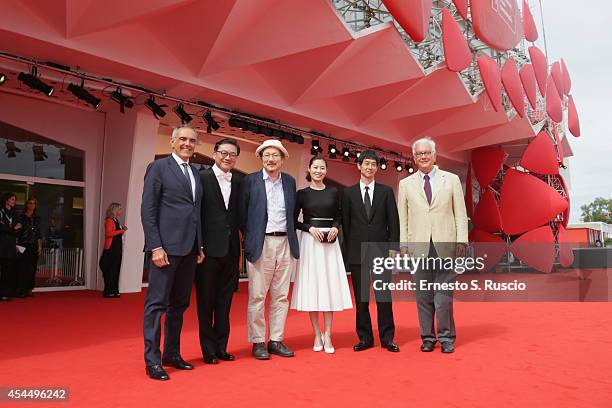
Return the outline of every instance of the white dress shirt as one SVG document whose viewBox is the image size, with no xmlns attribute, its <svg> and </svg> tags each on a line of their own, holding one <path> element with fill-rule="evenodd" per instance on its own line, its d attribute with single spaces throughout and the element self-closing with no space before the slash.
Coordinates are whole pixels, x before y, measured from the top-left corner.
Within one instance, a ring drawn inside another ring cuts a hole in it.
<svg viewBox="0 0 612 408">
<path fill-rule="evenodd" d="M 287 227 L 286 212 L 283 188 L 282 183 L 282 174 L 280 174 L 276 181 L 272 181 L 265 169 L 262 169 L 266 192 L 268 220 L 266 228 L 266 233 L 273 232 L 287 232 Z"/>
<path fill-rule="evenodd" d="M 373 196 L 375 185 L 375 181 L 373 181 L 368 185 L 364 184 L 361 180 L 360 183 L 360 188 L 362 200 L 365 206 L 365 187 L 368 186 L 369 188 L 368 192 L 370 199 L 371 204 L 373 200 Z"/>
<path fill-rule="evenodd" d="M 173 151 L 172 156 L 178 164 L 181 171 L 184 175 L 184 170 L 183 163 L 185 163 L 189 166 L 187 166 L 188 172 L 190 179 L 191 182 L 192 196 L 193 201 L 195 202 L 196 198 L 195 187 L 196 189 L 196 183 L 194 175 L 188 161 L 184 161 L 177 155 Z"/>
<path fill-rule="evenodd" d="M 435 177 L 437 169 L 437 166 L 433 165 L 432 169 L 428 174 L 430 179 L 429 179 L 431 187 L 433 194 L 434 189 Z M 421 180 L 421 184 L 424 189 L 425 183 L 425 181 L 424 176 L 427 175 L 419 170 L 417 173 L 419 176 Z"/>
<path fill-rule="evenodd" d="M 216 177 L 219 184 L 225 205 L 226 209 L 228 209 L 230 194 L 231 196 L 231 186 L 232 172 L 225 172 L 219 168 L 215 163 L 212 167 L 212 169 Z"/>
</svg>

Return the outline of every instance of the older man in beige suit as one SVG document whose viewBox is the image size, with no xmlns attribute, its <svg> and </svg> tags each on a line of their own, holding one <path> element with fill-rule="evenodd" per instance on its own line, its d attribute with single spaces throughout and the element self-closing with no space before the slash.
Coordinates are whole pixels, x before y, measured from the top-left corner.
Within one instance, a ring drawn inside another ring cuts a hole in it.
<svg viewBox="0 0 612 408">
<path fill-rule="evenodd" d="M 398 208 L 400 223 L 400 237 L 402 252 L 414 257 L 444 258 L 456 256 L 463 256 L 468 239 L 468 223 L 461 182 L 457 175 L 441 170 L 435 163 L 436 157 L 435 142 L 428 137 L 416 141 L 412 146 L 413 156 L 419 171 L 401 180 L 399 185 Z M 416 297 L 422 342 L 421 348 L 422 352 L 432 352 L 438 339 L 443 353 L 454 353 L 454 342 L 456 337 L 453 313 L 452 291 L 436 290 L 421 290 L 421 281 L 437 283 L 450 282 L 455 279 L 455 272 L 440 269 L 438 263 L 437 267 L 420 268 L 414 274 L 417 285 Z M 434 328 L 434 315 L 437 326 L 437 337 Z"/>
</svg>

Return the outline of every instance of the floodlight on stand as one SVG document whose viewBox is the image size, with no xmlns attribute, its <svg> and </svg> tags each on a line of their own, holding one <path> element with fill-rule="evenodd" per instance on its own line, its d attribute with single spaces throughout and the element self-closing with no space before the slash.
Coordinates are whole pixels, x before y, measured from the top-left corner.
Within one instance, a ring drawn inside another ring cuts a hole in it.
<svg viewBox="0 0 612 408">
<path fill-rule="evenodd" d="M 18 74 L 18 80 L 24 84 L 29 87 L 45 94 L 49 96 L 53 95 L 54 89 L 55 88 L 45 83 L 37 77 L 37 67 L 33 66 L 30 74 L 22 72 Z"/>
<path fill-rule="evenodd" d="M 155 118 L 159 120 L 159 119 L 164 117 L 167 113 L 162 109 L 168 105 L 158 105 L 155 101 L 154 97 L 150 95 L 150 98 L 145 101 L 145 106 L 153 113 Z"/>
<path fill-rule="evenodd" d="M 178 116 L 181 121 L 182 124 L 187 124 L 192 121 L 193 117 L 185 111 L 182 103 L 178 103 L 173 110 L 177 116 Z"/>
<path fill-rule="evenodd" d="M 121 113 L 125 113 L 125 109 L 126 107 L 130 109 L 133 108 L 134 104 L 131 98 L 127 97 L 122 94 L 122 90 L 121 88 L 117 88 L 111 95 L 111 99 L 116 102 L 120 105 L 120 111 Z"/>
</svg>

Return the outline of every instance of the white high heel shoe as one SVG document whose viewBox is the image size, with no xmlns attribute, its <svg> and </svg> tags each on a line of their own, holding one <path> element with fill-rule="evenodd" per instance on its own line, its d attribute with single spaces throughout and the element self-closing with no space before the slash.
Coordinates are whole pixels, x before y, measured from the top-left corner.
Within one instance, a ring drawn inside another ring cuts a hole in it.
<svg viewBox="0 0 612 408">
<path fill-rule="evenodd" d="M 321 335 L 321 345 L 319 346 L 313 345 L 313 350 L 314 352 L 318 352 L 322 351 L 324 347 L 323 344 L 323 338 Z"/>
<path fill-rule="evenodd" d="M 330 354 L 334 354 L 335 352 L 335 348 L 332 346 L 330 346 L 328 347 L 324 340 L 324 338 L 322 338 L 323 345 L 324 351 L 325 353 Z"/>
</svg>

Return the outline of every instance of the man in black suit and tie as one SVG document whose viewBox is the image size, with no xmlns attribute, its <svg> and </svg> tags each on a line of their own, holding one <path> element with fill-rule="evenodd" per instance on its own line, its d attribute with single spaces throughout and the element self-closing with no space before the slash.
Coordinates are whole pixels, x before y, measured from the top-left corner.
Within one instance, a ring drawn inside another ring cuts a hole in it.
<svg viewBox="0 0 612 408">
<path fill-rule="evenodd" d="M 161 364 L 183 370 L 192 370 L 193 366 L 183 360 L 180 354 L 180 336 L 183 320 L 183 314 L 188 306 L 197 263 L 201 263 L 203 259 L 200 214 L 202 190 L 196 168 L 188 163 L 197 142 L 197 132 L 188 126 L 182 126 L 173 130 L 171 138 L 172 154 L 166 158 L 155 161 L 149 165 L 145 174 L 141 210 L 141 216 L 145 239 L 145 250 L 151 252 L 151 259 L 149 281 L 144 310 L 144 332 L 146 373 L 151 379 L 168 381 L 169 377 Z M 161 318 L 166 313 L 163 357 L 160 352 Z"/>
<path fill-rule="evenodd" d="M 389 256 L 389 246 L 399 241 L 399 222 L 397 206 L 392 189 L 388 186 L 375 182 L 374 177 L 378 169 L 379 159 L 374 150 L 366 150 L 359 155 L 358 165 L 361 175 L 359 183 L 344 189 L 342 204 L 343 233 L 347 244 L 347 259 L 352 280 L 356 306 L 356 330 L 360 341 L 353 347 L 355 351 L 362 351 L 373 347 L 374 341 L 369 306 L 369 291 L 371 283 L 370 272 L 373 256 Z M 394 342 L 394 324 L 390 292 L 375 291 L 378 319 L 378 329 L 381 346 L 392 352 L 398 352 L 399 348 Z M 362 253 L 362 243 L 369 243 L 366 253 Z M 390 275 L 382 278 L 390 279 Z M 384 243 L 382 249 L 380 243 Z"/>
<path fill-rule="evenodd" d="M 240 254 L 240 244 L 238 232 L 237 207 L 237 200 L 240 181 L 231 174 L 241 149 L 235 139 L 227 138 L 215 143 L 213 155 L 215 163 L 212 167 L 199 172 L 204 193 L 202 201 L 201 216 L 204 252 L 205 258 L 202 264 L 197 268 L 195 281 L 197 298 L 200 344 L 204 360 L 207 364 L 217 364 L 219 360 L 233 361 L 236 357 L 226 351 L 230 330 L 229 317 L 233 294 L 238 277 L 238 262 Z"/>
</svg>

